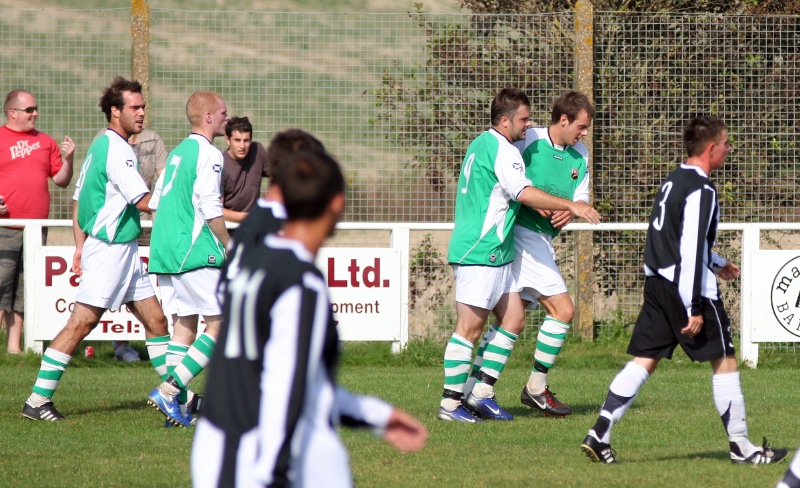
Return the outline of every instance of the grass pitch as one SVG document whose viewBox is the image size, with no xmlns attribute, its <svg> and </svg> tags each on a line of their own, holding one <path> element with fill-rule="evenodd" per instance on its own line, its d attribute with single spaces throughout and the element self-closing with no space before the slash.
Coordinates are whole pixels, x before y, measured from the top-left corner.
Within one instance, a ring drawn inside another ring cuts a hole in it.
<svg viewBox="0 0 800 488">
<path fill-rule="evenodd" d="M 773 486 L 786 470 L 787 462 L 774 466 L 740 466 L 729 463 L 726 437 L 712 401 L 709 365 L 693 364 L 677 353 L 674 361 L 663 363 L 614 432 L 612 443 L 621 464 L 608 466 L 591 463 L 580 451 L 580 442 L 593 423 L 611 380 L 626 360 L 623 342 L 590 344 L 571 341 L 550 376 L 552 389 L 576 410 L 568 419 L 546 418 L 519 405 L 519 393 L 527 377 L 531 345 L 520 344 L 496 389 L 500 403 L 517 417 L 513 422 L 464 425 L 435 420 L 442 380 L 439 364 L 442 345 L 416 342 L 402 355 L 392 356 L 383 345 L 346 345 L 340 376 L 341 383 L 354 391 L 380 396 L 418 416 L 430 430 L 430 440 L 423 452 L 399 454 L 366 431 L 342 430 L 342 437 L 350 450 L 356 484 L 360 487 L 428 487 L 445 486 L 494 487 L 553 486 L 563 487 L 722 486 L 754 488 Z M 111 359 L 110 345 L 97 343 L 95 359 L 76 358 L 67 371 L 55 397 L 56 405 L 70 420 L 59 424 L 23 420 L 20 411 L 38 370 L 38 356 L 30 355 L 14 358 L 0 355 L 0 480 L 1 486 L 119 487 L 190 487 L 189 460 L 193 431 L 185 429 L 165 429 L 163 418 L 144 404 L 147 392 L 159 382 L 147 363 L 119 364 Z M 800 421 L 796 413 L 800 392 L 795 386 L 796 358 L 765 358 L 759 370 L 742 370 L 742 382 L 748 410 L 749 433 L 752 441 L 767 436 L 775 447 L 794 447 L 800 443 Z M 203 375 L 196 386 L 202 390 Z"/>
</svg>

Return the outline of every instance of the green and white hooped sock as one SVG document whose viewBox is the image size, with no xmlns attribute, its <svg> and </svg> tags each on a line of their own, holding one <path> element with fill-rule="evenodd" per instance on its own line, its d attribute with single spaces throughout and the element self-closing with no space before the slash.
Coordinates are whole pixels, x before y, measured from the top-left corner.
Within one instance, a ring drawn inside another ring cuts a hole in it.
<svg viewBox="0 0 800 488">
<path fill-rule="evenodd" d="M 185 389 L 193 378 L 200 374 L 210 361 L 215 345 L 215 339 L 207 333 L 203 333 L 193 343 L 180 363 L 175 368 L 170 375 L 176 382 L 181 389 Z"/>
<path fill-rule="evenodd" d="M 481 365 L 477 378 L 478 384 L 476 385 L 475 396 L 481 398 L 490 397 L 493 393 L 493 384 L 500 376 L 507 363 L 518 336 L 505 330 L 499 326 L 489 341 L 483 354 Z M 486 385 L 483 378 L 493 378 L 492 385 Z"/>
<path fill-rule="evenodd" d="M 170 338 L 168 334 L 163 336 L 155 337 L 146 339 L 145 344 L 151 364 L 163 382 L 166 380 L 168 374 L 166 361 L 168 346 Z"/>
<path fill-rule="evenodd" d="M 537 337 L 537 344 L 534 356 L 534 365 L 532 369 L 530 377 L 526 386 L 529 393 L 538 394 L 544 391 L 546 387 L 547 377 L 550 368 L 552 368 L 565 342 L 570 325 L 560 321 L 550 316 L 546 316 L 545 320 L 540 327 Z"/>
<path fill-rule="evenodd" d="M 445 376 L 444 389 L 457 394 L 462 394 L 469 374 L 474 346 L 471 342 L 459 335 L 454 333 L 451 337 L 446 347 L 444 357 L 444 370 Z M 448 410 L 453 411 L 461 402 L 453 398 L 443 397 L 441 405 Z"/>
<path fill-rule="evenodd" d="M 28 403 L 37 408 L 51 401 L 60 380 L 67 366 L 71 360 L 72 356 L 48 347 L 43 354 L 39 372 L 30 397 L 29 396 Z"/>
</svg>

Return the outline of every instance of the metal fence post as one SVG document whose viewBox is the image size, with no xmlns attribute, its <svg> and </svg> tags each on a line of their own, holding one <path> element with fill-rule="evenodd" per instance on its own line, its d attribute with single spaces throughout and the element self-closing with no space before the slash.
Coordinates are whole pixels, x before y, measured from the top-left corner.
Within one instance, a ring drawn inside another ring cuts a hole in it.
<svg viewBox="0 0 800 488">
<path fill-rule="evenodd" d="M 131 39 L 132 43 L 131 56 L 131 71 L 133 79 L 139 81 L 142 85 L 142 94 L 146 102 L 150 100 L 149 93 L 150 71 L 149 46 L 150 8 L 147 0 L 132 0 L 131 7 Z M 145 113 L 144 127 L 149 127 L 149 111 Z"/>
<path fill-rule="evenodd" d="M 594 293 L 593 258 L 593 231 L 579 231 L 575 235 L 576 283 L 576 314 L 574 322 L 576 331 L 584 339 L 593 340 L 594 336 L 593 291 Z M 578 0 L 575 6 L 575 89 L 587 95 L 590 100 L 594 99 L 593 75 L 594 71 L 594 38 L 593 34 L 594 24 L 592 3 L 588 0 Z M 592 174 L 593 150 L 593 133 L 591 132 L 582 139 L 589 151 L 590 157 L 587 170 Z M 593 189 L 590 185 L 590 195 L 594 194 Z"/>
</svg>

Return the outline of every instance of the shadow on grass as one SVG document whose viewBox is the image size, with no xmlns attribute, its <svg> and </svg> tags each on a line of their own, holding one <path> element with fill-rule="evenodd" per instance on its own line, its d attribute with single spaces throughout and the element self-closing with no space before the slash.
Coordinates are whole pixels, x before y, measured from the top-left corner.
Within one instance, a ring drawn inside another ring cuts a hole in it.
<svg viewBox="0 0 800 488">
<path fill-rule="evenodd" d="M 142 400 L 121 402 L 110 405 L 99 405 L 95 408 L 87 408 L 68 411 L 69 415 L 73 416 L 103 413 L 146 410 L 153 411 L 154 415 L 157 413 L 150 407 L 146 404 L 146 396 L 143 396 Z M 63 413 L 67 417 L 67 412 Z"/>
</svg>

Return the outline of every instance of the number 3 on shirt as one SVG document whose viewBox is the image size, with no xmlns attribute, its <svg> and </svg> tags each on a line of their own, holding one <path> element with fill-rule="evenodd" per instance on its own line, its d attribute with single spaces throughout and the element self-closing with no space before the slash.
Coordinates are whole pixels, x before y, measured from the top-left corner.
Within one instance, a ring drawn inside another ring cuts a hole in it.
<svg viewBox="0 0 800 488">
<path fill-rule="evenodd" d="M 664 222 L 666 210 L 666 203 L 673 184 L 673 183 L 669 181 L 664 184 L 662 188 L 664 195 L 663 199 L 659 202 L 660 214 L 653 223 L 653 227 L 657 230 L 661 230 Z"/>
</svg>

